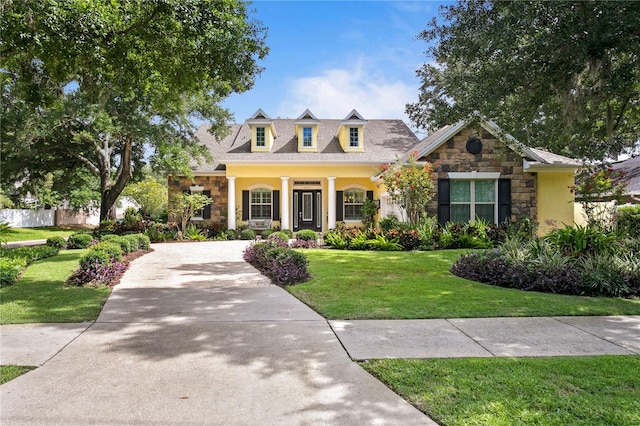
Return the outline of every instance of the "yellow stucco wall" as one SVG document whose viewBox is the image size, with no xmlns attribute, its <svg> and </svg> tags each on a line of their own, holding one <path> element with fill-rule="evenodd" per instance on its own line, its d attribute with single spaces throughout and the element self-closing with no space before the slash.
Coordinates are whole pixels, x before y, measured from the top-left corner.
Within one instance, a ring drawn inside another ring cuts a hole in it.
<svg viewBox="0 0 640 426">
<path fill-rule="evenodd" d="M 235 177 L 235 197 L 237 209 L 241 211 L 242 190 L 264 187 L 274 190 L 282 190 L 282 176 L 290 177 L 288 181 L 290 217 L 292 216 L 293 202 L 292 194 L 294 189 L 298 189 L 294 181 L 319 181 L 322 192 L 323 229 L 327 229 L 328 217 L 328 182 L 327 177 L 335 177 L 335 190 L 340 191 L 351 188 L 358 188 L 369 191 L 374 191 L 374 199 L 378 199 L 385 188 L 378 188 L 377 183 L 371 181 L 371 177 L 378 173 L 382 169 L 377 165 L 307 165 L 285 164 L 268 164 L 256 165 L 228 164 L 226 174 Z M 348 222 L 350 226 L 357 225 L 361 222 Z M 280 225 L 277 221 L 273 225 Z"/>
<path fill-rule="evenodd" d="M 574 184 L 574 172 L 565 170 L 552 172 L 548 171 L 540 171 L 537 173 L 538 177 L 538 210 L 539 234 L 543 235 L 549 232 L 555 226 L 573 225 L 575 213 L 574 208 L 574 194 L 569 190 Z"/>
</svg>

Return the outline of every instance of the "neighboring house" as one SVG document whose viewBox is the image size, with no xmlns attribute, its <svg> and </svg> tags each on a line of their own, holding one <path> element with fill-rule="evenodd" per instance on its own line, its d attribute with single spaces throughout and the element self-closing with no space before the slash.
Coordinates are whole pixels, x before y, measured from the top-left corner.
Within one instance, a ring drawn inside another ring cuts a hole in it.
<svg viewBox="0 0 640 426">
<path fill-rule="evenodd" d="M 466 221 L 478 215 L 496 223 L 508 218 L 514 221 L 524 216 L 540 222 L 547 220 L 573 222 L 573 198 L 568 187 L 573 185 L 573 175 L 579 164 L 567 158 L 524 147 L 488 120 L 468 120 L 442 129 L 422 141 L 400 120 L 367 120 L 354 110 L 343 119 L 318 119 L 308 109 L 295 119 L 272 119 L 263 110 L 259 110 L 242 124 L 233 125 L 229 136 L 218 142 L 209 132 L 206 124 L 197 129 L 196 137 L 210 149 L 215 162 L 194 167 L 194 178 L 169 177 L 169 190 L 199 192 L 211 197 L 214 202 L 193 219 L 226 224 L 229 229 L 235 229 L 240 222 L 256 229 L 278 226 L 283 229 L 327 231 L 342 222 L 349 226 L 361 224 L 361 208 L 365 199 L 381 200 L 382 215 L 389 210 L 388 195 L 378 179 L 382 164 L 399 161 L 416 150 L 421 159 L 439 163 L 436 176 L 438 193 L 428 213 L 438 215 L 440 221 Z"/>
<path fill-rule="evenodd" d="M 626 185 L 625 202 L 635 204 L 640 202 L 640 156 L 636 156 L 622 161 L 617 162 L 612 165 L 612 170 L 618 170 L 623 172 L 623 178 Z"/>
</svg>

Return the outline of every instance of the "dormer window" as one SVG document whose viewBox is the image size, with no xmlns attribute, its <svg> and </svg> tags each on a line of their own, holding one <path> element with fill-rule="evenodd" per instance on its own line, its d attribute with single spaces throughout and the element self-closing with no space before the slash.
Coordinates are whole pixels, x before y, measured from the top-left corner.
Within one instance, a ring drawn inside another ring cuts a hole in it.
<svg viewBox="0 0 640 426">
<path fill-rule="evenodd" d="M 356 127 L 351 127 L 349 130 L 349 146 L 352 147 L 358 147 L 359 145 L 359 129 Z"/>
<path fill-rule="evenodd" d="M 265 128 L 263 127 L 257 127 L 256 130 L 256 146 L 259 147 L 265 147 Z"/>
<path fill-rule="evenodd" d="M 295 120 L 295 131 L 298 142 L 298 152 L 317 152 L 317 140 L 320 122 L 314 114 L 307 109 Z"/>
<path fill-rule="evenodd" d="M 312 135 L 312 128 L 310 127 L 304 127 L 303 130 L 303 147 L 311 147 L 313 146 Z"/>
<path fill-rule="evenodd" d="M 275 138 L 277 137 L 275 126 L 273 120 L 263 111 L 260 108 L 247 122 L 251 129 L 251 152 L 270 152 L 273 147 Z"/>
<path fill-rule="evenodd" d="M 356 110 L 353 110 L 343 119 L 336 135 L 344 152 L 364 152 L 364 129 L 367 122 Z"/>
</svg>

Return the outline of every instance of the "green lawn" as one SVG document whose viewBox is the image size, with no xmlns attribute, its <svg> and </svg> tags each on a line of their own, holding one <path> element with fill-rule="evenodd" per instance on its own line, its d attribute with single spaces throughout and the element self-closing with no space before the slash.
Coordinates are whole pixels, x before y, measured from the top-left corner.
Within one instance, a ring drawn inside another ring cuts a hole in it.
<svg viewBox="0 0 640 426">
<path fill-rule="evenodd" d="M 482 358 L 415 360 L 374 360 L 360 364 L 397 393 L 442 425 L 608 425 L 640 425 L 640 356 L 601 356 L 596 357 L 522 358 Z"/>
<path fill-rule="evenodd" d="M 401 319 L 534 316 L 596 315 L 640 315 L 640 299 L 600 298 L 569 296 L 531 292 L 503 288 L 474 282 L 459 278 L 448 272 L 455 259 L 465 251 L 461 250 L 422 252 L 386 252 L 327 250 L 305 250 L 310 262 L 309 269 L 313 278 L 307 282 L 286 289 L 328 319 Z"/>
<path fill-rule="evenodd" d="M 36 367 L 25 366 L 7 365 L 2 365 L 0 368 L 0 384 L 7 382 L 23 374 L 36 368 Z"/>
<path fill-rule="evenodd" d="M 109 287 L 71 287 L 64 284 L 66 280 L 77 267 L 80 258 L 87 250 L 62 250 L 58 256 L 42 260 L 34 263 L 28 267 L 19 281 L 15 285 L 0 288 L 0 324 L 23 323 L 72 322 L 82 322 L 96 319 L 110 292 Z"/>
<path fill-rule="evenodd" d="M 63 227 L 36 227 L 32 228 L 11 228 L 2 233 L 6 238 L 7 242 L 13 242 L 33 240 L 42 240 L 50 237 L 57 236 L 67 237 L 72 234 L 78 232 L 79 228 Z"/>
</svg>

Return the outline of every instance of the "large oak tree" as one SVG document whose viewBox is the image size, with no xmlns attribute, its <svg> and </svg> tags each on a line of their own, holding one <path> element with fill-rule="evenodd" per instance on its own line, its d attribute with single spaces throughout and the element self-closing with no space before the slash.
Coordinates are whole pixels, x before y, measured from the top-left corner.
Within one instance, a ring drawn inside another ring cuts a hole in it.
<svg viewBox="0 0 640 426">
<path fill-rule="evenodd" d="M 59 188 L 78 181 L 79 170 L 88 171 L 98 177 L 101 220 L 112 217 L 116 200 L 126 185 L 145 161 L 150 160 L 157 167 L 177 173 L 189 173 L 188 163 L 192 159 L 207 159 L 209 154 L 193 137 L 195 121 L 211 121 L 213 134 L 224 136 L 228 130 L 227 123 L 233 116 L 219 104 L 227 96 L 250 89 L 261 70 L 258 62 L 268 54 L 265 42 L 266 30 L 253 18 L 246 4 L 239 0 L 124 0 L 109 2 L 94 0 L 23 0 L 19 1 L 3 0 L 0 43 L 2 90 L 2 184 L 38 182 L 47 173 L 54 172 Z"/>
<path fill-rule="evenodd" d="M 478 112 L 495 120 L 502 128 L 529 145 L 545 147 L 556 152 L 583 158 L 598 159 L 608 155 L 615 155 L 640 141 L 640 1 L 507 1 L 471 0 L 440 8 L 440 20 L 434 19 L 419 37 L 430 44 L 426 54 L 433 60 L 417 71 L 422 83 L 418 101 L 407 106 L 407 114 L 420 129 L 433 130 Z"/>
</svg>

